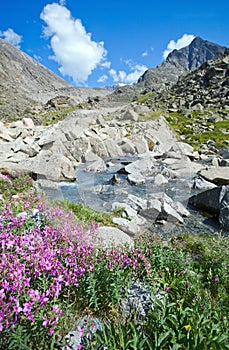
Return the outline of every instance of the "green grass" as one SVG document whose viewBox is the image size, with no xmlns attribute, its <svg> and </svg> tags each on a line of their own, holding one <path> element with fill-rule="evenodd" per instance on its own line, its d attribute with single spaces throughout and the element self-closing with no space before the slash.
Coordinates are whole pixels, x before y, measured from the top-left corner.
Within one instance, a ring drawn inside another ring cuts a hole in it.
<svg viewBox="0 0 229 350">
<path fill-rule="evenodd" d="M 150 112 L 144 115 L 139 116 L 139 119 L 137 120 L 142 121 L 151 121 L 158 120 L 162 113 L 160 112 L 162 111 L 150 111 Z"/>
<path fill-rule="evenodd" d="M 34 117 L 36 123 L 39 123 L 39 125 L 45 125 L 45 126 L 54 124 L 66 118 L 66 117 L 69 113 L 79 109 L 78 107 L 72 107 L 70 108 L 62 108 L 56 111 L 51 111 L 39 114 Z"/>
<path fill-rule="evenodd" d="M 67 210 L 71 210 L 74 214 L 77 220 L 87 224 L 93 221 L 101 226 L 117 226 L 113 223 L 112 219 L 115 217 L 120 217 L 124 209 L 120 208 L 115 210 L 110 212 L 111 213 L 103 212 L 97 212 L 86 206 L 81 203 L 72 203 L 68 200 L 63 200 L 65 201 L 56 201 L 55 205 L 58 205 L 63 208 Z"/>
<path fill-rule="evenodd" d="M 165 116 L 170 126 L 176 131 L 177 135 L 184 135 L 186 138 L 186 142 L 193 146 L 196 149 L 198 149 L 199 145 L 205 142 L 210 139 L 215 141 L 216 148 L 221 148 L 224 144 L 225 139 L 229 137 L 229 134 L 225 134 L 222 130 L 229 130 L 229 120 L 225 120 L 219 121 L 213 124 L 206 121 L 204 117 L 207 113 L 202 111 L 200 112 L 196 111 L 191 113 L 192 117 L 190 118 L 187 117 L 182 113 L 175 112 L 171 113 L 167 113 Z M 197 133 L 195 131 L 200 125 L 205 126 L 215 125 L 213 130 L 203 130 Z"/>
<path fill-rule="evenodd" d="M 136 102 L 139 104 L 143 104 L 149 100 L 150 98 L 154 97 L 155 93 L 156 92 L 149 92 L 145 94 L 143 94 L 138 96 Z"/>
</svg>

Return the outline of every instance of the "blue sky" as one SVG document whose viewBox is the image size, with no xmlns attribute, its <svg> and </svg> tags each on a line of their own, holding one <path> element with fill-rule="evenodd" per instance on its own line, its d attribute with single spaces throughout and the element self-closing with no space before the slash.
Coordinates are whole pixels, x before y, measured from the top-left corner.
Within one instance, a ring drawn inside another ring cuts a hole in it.
<svg viewBox="0 0 229 350">
<path fill-rule="evenodd" d="M 132 83 L 148 68 L 152 68 L 161 63 L 172 49 L 187 46 L 196 35 L 204 39 L 229 47 L 229 0 L 223 0 L 162 1 L 138 0 L 101 0 L 97 1 L 87 0 L 62 0 L 58 1 L 40 0 L 33 1 L 23 0 L 2 0 L 0 15 L 0 38 L 7 40 L 74 85 L 96 87 L 115 84 L 119 82 Z"/>
</svg>

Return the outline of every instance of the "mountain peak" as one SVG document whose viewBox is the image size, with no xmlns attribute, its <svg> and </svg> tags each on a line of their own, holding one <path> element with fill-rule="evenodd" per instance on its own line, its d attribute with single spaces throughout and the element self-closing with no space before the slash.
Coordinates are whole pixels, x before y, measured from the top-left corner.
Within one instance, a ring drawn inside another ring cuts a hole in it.
<svg viewBox="0 0 229 350">
<path fill-rule="evenodd" d="M 137 85 L 144 88 L 150 89 L 154 88 L 158 89 L 170 83 L 175 83 L 181 75 L 185 74 L 200 67 L 203 63 L 209 60 L 218 58 L 220 56 L 226 51 L 226 47 L 204 40 L 197 35 L 189 45 L 178 50 L 174 50 L 169 54 L 164 62 L 156 67 L 148 70 L 139 78 Z"/>
</svg>

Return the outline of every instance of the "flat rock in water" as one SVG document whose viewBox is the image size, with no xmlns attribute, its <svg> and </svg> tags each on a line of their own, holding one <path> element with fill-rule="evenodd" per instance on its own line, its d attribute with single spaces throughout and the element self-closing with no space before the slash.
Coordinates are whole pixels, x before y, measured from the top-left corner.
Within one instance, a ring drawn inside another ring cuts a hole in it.
<svg viewBox="0 0 229 350">
<path fill-rule="evenodd" d="M 140 174 L 129 174 L 127 177 L 128 181 L 132 184 L 137 185 L 141 185 L 146 183 L 144 182 L 146 182 L 144 177 Z"/>
</svg>

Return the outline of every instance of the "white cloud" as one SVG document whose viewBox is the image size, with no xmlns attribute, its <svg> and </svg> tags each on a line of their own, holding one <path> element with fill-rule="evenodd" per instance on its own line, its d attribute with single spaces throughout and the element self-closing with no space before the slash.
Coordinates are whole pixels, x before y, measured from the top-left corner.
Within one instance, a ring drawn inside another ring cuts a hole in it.
<svg viewBox="0 0 229 350">
<path fill-rule="evenodd" d="M 142 57 L 147 57 L 148 55 L 148 51 L 146 51 L 142 53 Z"/>
<path fill-rule="evenodd" d="M 59 71 L 65 76 L 70 76 L 75 83 L 82 83 L 86 81 L 94 69 L 100 65 L 108 64 L 106 60 L 107 51 L 105 50 L 103 42 L 96 42 L 91 39 L 91 34 L 87 33 L 80 19 L 73 19 L 70 12 L 67 8 L 56 3 L 52 3 L 44 7 L 40 17 L 47 24 L 43 31 L 45 38 L 50 38 L 50 44 L 54 54 L 50 58 L 56 61 L 59 65 Z"/>
<path fill-rule="evenodd" d="M 169 53 L 173 51 L 175 49 L 180 49 L 184 47 L 189 45 L 193 40 L 195 37 L 194 35 L 190 34 L 185 34 L 175 42 L 174 40 L 171 40 L 168 45 L 166 49 L 163 53 L 163 58 L 166 59 Z"/>
<path fill-rule="evenodd" d="M 60 5 L 64 6 L 66 4 L 66 0 L 60 0 L 59 3 Z"/>
<path fill-rule="evenodd" d="M 111 68 L 109 72 L 115 83 L 116 82 L 122 82 L 127 84 L 131 84 L 136 83 L 136 82 L 141 75 L 148 69 L 145 65 L 134 64 L 130 61 L 132 60 L 126 60 L 125 63 L 128 64 L 129 68 L 130 68 L 130 72 L 128 73 L 122 70 L 118 71 L 112 69 Z"/>
<path fill-rule="evenodd" d="M 105 82 L 108 78 L 108 76 L 104 74 L 104 75 L 101 76 L 97 81 L 97 82 L 101 83 Z"/>
<path fill-rule="evenodd" d="M 105 62 L 100 64 L 101 66 L 101 67 L 109 69 L 111 65 L 111 62 L 107 61 L 105 61 Z"/>
<path fill-rule="evenodd" d="M 20 48 L 20 44 L 22 41 L 22 36 L 16 33 L 15 33 L 13 29 L 10 28 L 5 31 L 0 31 L 0 37 L 2 37 L 2 38 L 18 48 Z"/>
</svg>

